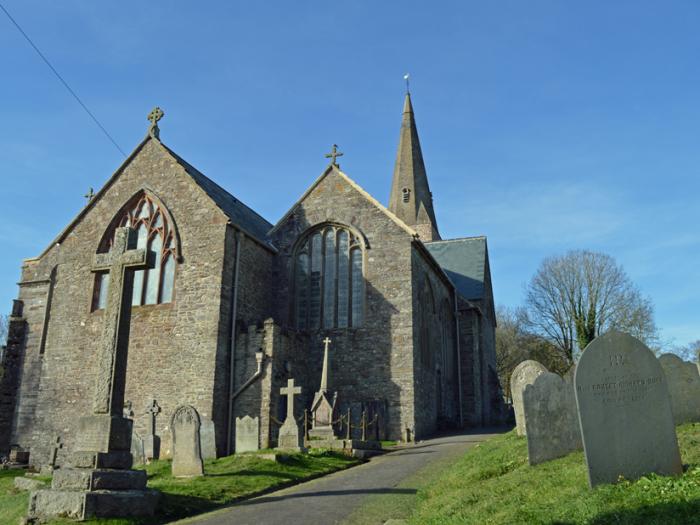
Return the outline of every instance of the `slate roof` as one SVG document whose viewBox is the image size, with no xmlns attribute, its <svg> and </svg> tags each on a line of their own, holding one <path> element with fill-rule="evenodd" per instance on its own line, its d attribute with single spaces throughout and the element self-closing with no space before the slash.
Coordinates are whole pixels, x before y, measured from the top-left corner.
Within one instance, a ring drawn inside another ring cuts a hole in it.
<svg viewBox="0 0 700 525">
<path fill-rule="evenodd" d="M 450 279 L 459 293 L 466 299 L 471 300 L 483 299 L 485 290 L 487 248 L 485 236 L 429 242 L 423 244 L 436 261 L 443 269 Z"/>
<path fill-rule="evenodd" d="M 257 213 L 199 171 L 169 148 L 164 145 L 162 146 L 170 153 L 200 187 L 229 218 L 231 222 L 262 243 L 272 247 L 267 238 L 267 232 L 274 226 Z"/>
</svg>

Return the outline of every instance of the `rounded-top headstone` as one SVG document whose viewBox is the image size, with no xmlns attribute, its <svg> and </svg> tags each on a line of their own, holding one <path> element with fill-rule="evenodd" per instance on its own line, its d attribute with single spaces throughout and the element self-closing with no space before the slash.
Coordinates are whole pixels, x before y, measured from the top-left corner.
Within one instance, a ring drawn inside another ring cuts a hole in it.
<svg viewBox="0 0 700 525">
<path fill-rule="evenodd" d="M 526 435 L 525 415 L 523 405 L 523 391 L 526 385 L 532 384 L 538 376 L 548 371 L 546 367 L 537 361 L 531 360 L 526 360 L 517 365 L 512 373 L 510 382 L 513 407 L 515 415 L 517 435 L 522 436 Z"/>
<path fill-rule="evenodd" d="M 586 347 L 578 363 L 575 375 L 576 396 L 590 485 L 616 482 L 622 477 L 632 480 L 653 472 L 664 475 L 682 474 L 682 468 L 668 390 L 664 373 L 656 357 L 640 340 L 621 332 L 611 331 L 597 338 Z"/>
<path fill-rule="evenodd" d="M 668 353 L 659 357 L 659 361 L 664 371 L 667 381 L 675 424 L 700 421 L 700 376 L 696 364 L 683 361 L 678 355 Z"/>
</svg>

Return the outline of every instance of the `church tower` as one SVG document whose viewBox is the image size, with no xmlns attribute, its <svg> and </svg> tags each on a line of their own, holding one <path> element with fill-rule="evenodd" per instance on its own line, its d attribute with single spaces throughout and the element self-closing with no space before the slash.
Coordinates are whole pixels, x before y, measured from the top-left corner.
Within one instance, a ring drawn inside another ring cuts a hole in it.
<svg viewBox="0 0 700 525">
<path fill-rule="evenodd" d="M 407 91 L 405 99 L 399 143 L 393 177 L 389 206 L 389 210 L 405 223 L 415 229 L 424 242 L 440 240 L 433 205 L 432 194 L 430 190 L 422 154 L 410 96 Z"/>
</svg>

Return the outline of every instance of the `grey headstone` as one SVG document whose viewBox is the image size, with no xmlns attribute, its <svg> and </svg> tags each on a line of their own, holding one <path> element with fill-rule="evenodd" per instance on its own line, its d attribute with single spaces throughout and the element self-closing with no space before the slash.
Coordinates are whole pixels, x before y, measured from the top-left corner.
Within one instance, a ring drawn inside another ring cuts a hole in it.
<svg viewBox="0 0 700 525">
<path fill-rule="evenodd" d="M 674 354 L 665 354 L 659 357 L 659 361 L 664 371 L 668 385 L 675 425 L 689 422 L 700 422 L 700 376 L 696 363 L 685 362 L 678 356 Z"/>
<path fill-rule="evenodd" d="M 242 418 L 237 417 L 236 420 L 235 453 L 240 453 L 260 450 L 259 449 L 259 417 L 252 418 L 247 415 Z"/>
<path fill-rule="evenodd" d="M 664 373 L 656 357 L 642 342 L 631 336 L 617 331 L 611 331 L 597 338 L 586 347 L 579 361 L 575 375 L 576 397 L 591 488 L 601 483 L 614 483 L 622 476 L 631 481 L 651 472 L 663 475 L 682 474 L 682 466 L 673 419 L 670 399 Z"/>
<path fill-rule="evenodd" d="M 142 465 L 146 463 L 146 459 L 144 449 L 144 442 L 140 435 L 135 431 L 133 431 L 131 441 L 131 452 L 133 460 L 133 465 Z"/>
<path fill-rule="evenodd" d="M 527 360 L 522 362 L 513 370 L 510 381 L 511 387 L 511 392 L 516 422 L 516 429 L 517 435 L 522 436 L 526 435 L 525 415 L 523 408 L 523 391 L 526 385 L 531 384 L 540 375 L 547 372 L 546 367 L 538 362 L 533 360 Z"/>
<path fill-rule="evenodd" d="M 217 457 L 216 448 L 215 429 L 214 422 L 207 418 L 201 418 L 200 437 L 200 448 L 201 446 L 202 459 L 214 459 Z"/>
<path fill-rule="evenodd" d="M 172 476 L 177 477 L 203 476 L 203 465 L 200 446 L 200 418 L 195 408 L 191 406 L 180 406 L 175 411 L 171 420 L 172 442 Z"/>
<path fill-rule="evenodd" d="M 582 447 L 575 397 L 573 386 L 556 374 L 547 372 L 538 376 L 533 383 L 526 386 L 523 392 L 523 399 L 528 445 L 528 458 L 531 465 L 542 463 L 568 454 Z"/>
</svg>

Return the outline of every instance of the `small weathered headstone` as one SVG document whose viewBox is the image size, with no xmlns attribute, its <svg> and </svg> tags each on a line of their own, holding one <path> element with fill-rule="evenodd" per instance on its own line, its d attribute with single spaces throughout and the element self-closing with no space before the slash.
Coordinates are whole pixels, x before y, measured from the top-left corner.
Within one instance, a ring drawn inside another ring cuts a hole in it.
<svg viewBox="0 0 700 525">
<path fill-rule="evenodd" d="M 259 417 L 251 418 L 248 414 L 242 418 L 238 417 L 236 419 L 235 452 L 239 453 L 255 451 L 259 450 Z"/>
<path fill-rule="evenodd" d="M 663 475 L 675 475 L 683 472 L 665 375 L 656 357 L 642 342 L 631 336 L 617 331 L 611 331 L 592 341 L 584 350 L 578 364 L 575 377 L 576 398 L 589 477 L 591 487 L 604 483 L 614 483 L 622 477 L 631 481 L 651 472 Z"/>
<path fill-rule="evenodd" d="M 186 405 L 178 407 L 175 411 L 171 420 L 172 442 L 172 477 L 191 477 L 204 475 L 203 464 L 200 447 L 200 416 L 194 407 Z"/>
<path fill-rule="evenodd" d="M 286 387 L 280 388 L 280 393 L 287 396 L 287 415 L 285 420 L 279 431 L 278 438 L 278 449 L 293 451 L 300 451 L 305 450 L 303 446 L 303 439 L 297 422 L 294 413 L 294 396 L 302 392 L 301 387 L 294 387 L 294 379 L 289 379 Z"/>
<path fill-rule="evenodd" d="M 664 371 L 669 391 L 674 419 L 676 425 L 688 422 L 700 422 L 700 376 L 696 363 L 685 362 L 675 354 L 664 354 L 659 357 L 659 361 Z"/>
<path fill-rule="evenodd" d="M 542 463 L 566 455 L 582 446 L 574 392 L 573 387 L 557 374 L 547 372 L 538 376 L 533 383 L 526 386 L 523 392 L 523 401 L 528 444 L 528 458 L 531 465 Z"/>
<path fill-rule="evenodd" d="M 215 427 L 214 422 L 210 419 L 204 417 L 201 418 L 200 437 L 200 443 L 202 458 L 203 460 L 210 459 L 215 459 L 217 456 L 216 450 Z"/>
<path fill-rule="evenodd" d="M 517 435 L 522 436 L 526 435 L 525 415 L 523 408 L 523 391 L 526 385 L 531 384 L 540 375 L 548 371 L 543 365 L 536 361 L 532 360 L 527 360 L 522 362 L 513 370 L 510 382 L 512 399 L 516 422 L 516 429 Z"/>
<path fill-rule="evenodd" d="M 144 465 L 146 461 L 144 450 L 144 442 L 140 435 L 135 431 L 133 431 L 131 441 L 131 453 L 133 460 L 133 465 Z"/>
</svg>

